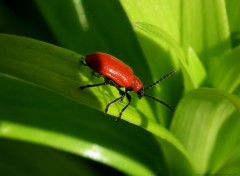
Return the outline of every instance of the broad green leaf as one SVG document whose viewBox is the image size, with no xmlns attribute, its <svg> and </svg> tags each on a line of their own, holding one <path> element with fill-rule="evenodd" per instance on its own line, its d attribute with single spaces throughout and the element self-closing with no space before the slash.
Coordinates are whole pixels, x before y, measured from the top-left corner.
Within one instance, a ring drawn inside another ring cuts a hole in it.
<svg viewBox="0 0 240 176">
<path fill-rule="evenodd" d="M 227 13 L 228 15 L 229 24 L 231 31 L 233 34 L 236 33 L 240 32 L 240 23 L 239 25 L 238 20 L 240 16 L 240 2 L 237 0 L 225 0 Z"/>
<path fill-rule="evenodd" d="M 198 89 L 189 93 L 181 101 L 175 114 L 173 122 L 171 126 L 171 130 L 183 144 L 186 147 L 197 174 L 206 174 L 208 173 L 215 174 L 219 173 L 219 166 L 223 167 L 231 156 L 231 151 L 239 150 L 239 133 L 240 99 L 225 92 L 220 91 L 216 89 L 209 89 L 205 88 L 203 89 Z M 235 123 L 234 127 L 231 123 Z"/>
<path fill-rule="evenodd" d="M 234 151 L 231 156 L 233 156 L 227 160 L 227 162 L 219 171 L 220 174 L 225 173 L 227 174 L 232 173 L 240 173 L 239 168 L 240 162 L 239 157 L 240 159 L 239 152 L 240 154 L 239 146 L 238 149 L 234 150 Z"/>
<path fill-rule="evenodd" d="M 198 88 L 202 85 L 206 78 L 207 74 L 205 69 L 200 60 L 193 49 L 191 48 L 189 48 L 188 51 L 187 59 L 187 63 L 189 74 L 192 79 L 193 84 L 194 88 L 193 86 L 194 89 Z M 190 91 L 191 90 L 186 90 L 186 92 Z"/>
<path fill-rule="evenodd" d="M 240 47 L 236 47 L 221 58 L 219 60 L 218 64 L 212 67 L 209 77 L 209 79 L 215 87 L 226 91 L 230 93 L 235 93 L 239 94 L 240 91 L 238 90 L 240 85 L 240 73 L 239 75 L 240 65 L 239 59 L 240 53 Z"/>
<path fill-rule="evenodd" d="M 20 176 L 33 175 L 35 176 L 50 175 L 66 176 L 70 174 L 71 175 L 86 175 L 93 176 L 98 175 L 102 172 L 96 169 L 92 169 L 92 166 L 88 165 L 91 162 L 85 162 L 88 161 L 81 158 L 65 152 L 55 150 L 51 148 L 19 141 L 0 138 L 0 166 L 1 170 L 0 171 L 1 175 L 5 175 L 12 176 L 16 175 Z"/>
<path fill-rule="evenodd" d="M 103 112 L 93 113 L 91 109 L 87 110 L 85 107 L 70 103 L 66 105 L 64 103 L 66 101 L 64 97 L 58 98 L 45 93 L 37 92 L 30 94 L 34 90 L 34 86 L 20 89 L 20 85 L 14 85 L 14 80 L 12 86 L 3 82 L 1 83 L 2 97 L 1 99 L 7 101 L 2 101 L 3 115 L 10 113 L 8 118 L 1 122 L 1 127 L 2 135 L 9 137 L 25 140 L 51 146 L 64 150 L 79 154 L 93 159 L 97 159 L 112 166 L 116 167 L 127 172 L 134 172 L 128 169 L 131 162 L 136 167 L 144 168 L 139 172 L 149 173 L 152 171 L 140 164 L 137 164 L 139 160 L 134 160 L 127 155 L 120 154 L 121 151 L 105 148 L 97 145 L 95 149 L 94 144 L 97 136 L 92 139 L 93 142 L 86 141 L 75 137 L 69 136 L 65 132 L 71 131 L 75 125 L 75 132 L 82 128 L 86 130 L 84 134 L 89 133 L 90 136 L 94 136 L 92 123 L 98 126 L 102 123 L 94 119 L 104 120 L 98 116 L 103 116 Z M 64 96 L 102 111 L 105 107 L 108 100 L 107 96 L 114 97 L 110 89 L 96 89 L 92 91 L 81 91 L 77 88 L 81 85 L 80 73 L 81 67 L 79 61 L 80 55 L 64 49 L 49 44 L 26 38 L 8 35 L 1 35 L 0 46 L 0 60 L 1 58 L 0 67 L 1 72 L 14 76 L 46 88 Z M 66 125 L 70 128 L 59 133 L 51 130 L 45 129 L 43 127 L 37 128 L 28 125 L 29 121 L 37 122 L 37 118 L 44 118 L 37 123 L 45 122 L 54 128 L 59 128 Z M 111 128 L 105 128 L 110 133 L 117 132 L 113 118 L 108 123 Z M 63 119 L 70 117 L 85 121 L 75 124 L 72 122 L 63 122 Z M 134 109 L 132 120 L 141 125 L 141 120 Z M 118 116 L 119 111 L 117 107 L 112 107 L 110 112 L 115 112 Z M 91 152 L 101 153 L 100 158 L 94 158 Z M 104 156 L 109 155 L 115 159 L 115 162 L 108 159 L 106 162 Z M 19 112 L 23 118 L 22 120 L 27 122 L 22 124 L 21 120 L 18 116 Z M 14 94 L 11 94 L 11 87 L 17 89 Z M 58 123 L 54 124 L 58 120 L 62 121 L 60 127 Z M 114 135 L 110 141 L 118 140 Z M 89 92 L 97 92 L 95 96 Z M 120 148 L 123 148 L 123 144 L 118 144 Z M 10 117 L 15 120 L 9 122 Z M 129 166 L 119 164 L 119 163 L 125 163 Z M 17 103 L 17 105 L 12 104 L 7 102 Z M 61 104 L 55 104 L 58 102 L 64 102 Z M 50 123 L 50 117 L 54 118 Z M 16 122 L 16 119 L 20 119 L 20 122 Z M 83 146 L 80 149 L 75 146 Z M 130 163 L 126 162 L 128 157 Z M 134 145 L 139 146 L 135 141 Z M 72 104 L 74 109 L 70 109 Z M 21 90 L 18 95 L 18 89 Z M 10 92 L 2 92 L 4 90 L 5 90 Z M 119 130 L 119 133 L 125 130 Z M 33 99 L 34 95 L 38 96 Z M 87 132 L 89 129 L 92 133 Z M 63 113 L 58 109 L 62 109 Z M 60 147 L 59 143 L 63 143 Z M 2 88 L 6 85 L 5 89 Z M 54 105 L 55 109 L 51 106 Z M 101 106 L 101 100 L 103 103 Z"/>
<path fill-rule="evenodd" d="M 149 175 L 155 175 L 155 173 L 166 173 L 165 165 L 158 144 L 151 134 L 141 129 L 123 121 L 117 123 L 111 118 L 103 117 L 102 113 L 93 111 L 93 109 L 81 106 L 77 103 L 63 97 L 50 91 L 41 88 L 37 86 L 15 78 L 1 74 L 0 111 L 0 137 L 25 141 L 50 147 L 85 157 L 113 167 L 130 175 L 140 174 Z"/>
<path fill-rule="evenodd" d="M 236 46 L 240 44 L 240 26 L 239 22 L 240 14 L 240 2 L 237 0 L 225 0 L 226 4 L 226 8 L 228 16 L 229 25 L 231 32 L 231 37 L 233 46 Z"/>
<path fill-rule="evenodd" d="M 222 55 L 228 51 L 231 47 L 229 37 L 230 36 L 226 12 L 224 0 L 217 1 L 199 0 L 182 0 L 181 9 L 182 11 L 180 15 L 181 17 L 180 24 L 180 28 L 181 44 L 187 53 L 189 47 L 193 48 L 199 56 L 206 68 L 208 70 L 212 63 L 214 58 L 216 58 Z"/>
<path fill-rule="evenodd" d="M 107 0 L 103 2 L 98 0 L 84 1 L 73 1 L 63 0 L 60 2 L 57 0 L 47 1 L 49 0 L 35 0 L 38 7 L 42 13 L 57 39 L 63 47 L 76 51 L 85 55 L 97 51 L 102 51 L 113 55 L 120 59 L 132 67 L 136 75 L 143 81 L 144 85 L 152 83 L 154 81 L 148 81 L 152 79 L 149 69 L 150 70 L 144 58 L 142 50 L 141 50 L 136 37 L 128 20 L 121 6 L 118 1 Z M 63 11 L 60 9 L 68 9 L 67 11 Z"/>
<path fill-rule="evenodd" d="M 179 25 L 180 15 L 178 15 L 182 12 L 180 11 L 181 1 L 170 0 L 164 1 L 166 0 L 132 0 L 130 1 L 126 0 L 122 0 L 120 1 L 124 9 L 130 20 L 133 24 L 136 22 L 144 22 L 157 27 L 166 32 L 173 38 L 178 42 L 180 40 Z"/>
<path fill-rule="evenodd" d="M 101 120 L 97 114 L 90 116 L 90 111 L 76 103 L 72 103 L 65 105 L 66 97 L 99 110 L 103 111 L 106 105 L 118 92 L 114 93 L 114 87 L 98 88 L 94 90 L 81 91 L 77 88 L 84 82 L 82 78 L 85 77 L 90 78 L 92 74 L 88 74 L 89 70 L 81 67 L 79 61 L 80 55 L 59 47 L 27 38 L 8 35 L 1 35 L 0 46 L 0 70 L 4 73 L 15 77 L 7 77 L 3 75 L 3 80 L 11 82 L 7 84 L 3 82 L 2 86 L 6 86 L 3 90 L 8 92 L 2 92 L 3 100 L 8 100 L 1 103 L 5 106 L 3 114 L 10 112 L 9 116 L 14 119 L 9 121 L 7 118 L 1 122 L 1 131 L 3 136 L 25 140 L 52 146 L 57 148 L 75 153 L 98 160 L 132 174 L 133 170 L 128 168 L 142 167 L 142 169 L 137 171 L 151 174 L 151 172 L 161 173 L 164 169 L 158 165 L 149 165 L 152 162 L 143 158 L 134 160 L 131 156 L 119 154 L 119 149 L 112 150 L 97 145 L 95 149 L 95 135 L 90 142 L 75 137 L 69 136 L 64 132 L 56 132 L 44 127 L 35 127 L 36 118 L 46 118 L 41 123 L 54 124 L 59 117 L 63 121 L 67 116 L 73 117 L 74 121 L 79 118 L 80 122 L 74 125 L 71 121 L 67 127 L 72 129 L 75 125 L 75 130 L 80 129 L 91 129 L 92 133 L 89 133 L 88 137 L 100 132 L 93 132 L 96 127 L 97 130 L 100 123 L 96 119 Z M 185 149 L 171 133 L 157 122 L 153 114 L 152 110 L 144 100 L 132 107 L 128 108 L 124 114 L 122 119 L 141 127 L 155 135 L 159 140 L 163 140 L 176 152 L 178 157 L 185 161 L 181 164 L 190 169 L 183 171 L 187 173 L 191 172 L 191 165 L 189 161 L 188 155 Z M 60 97 L 56 97 L 48 93 L 34 92 L 35 85 L 46 88 L 59 94 Z M 24 83 L 21 93 L 17 93 L 21 84 L 16 77 L 26 81 L 33 83 L 32 87 L 24 88 Z M 116 125 L 112 126 L 113 120 L 109 122 L 107 129 L 109 133 L 115 132 L 113 138 L 117 134 Z M 110 114 L 117 116 L 119 112 L 120 105 L 118 104 L 110 109 Z M 152 150 L 147 149 L 143 146 L 143 153 L 147 150 L 155 156 L 150 157 L 154 160 L 158 160 L 162 156 L 156 157 Z M 22 112 L 24 123 L 22 124 L 18 116 L 19 112 Z M 91 154 L 91 152 L 101 154 L 99 158 L 93 158 L 96 156 Z M 70 122 L 65 121 L 61 123 L 60 128 L 64 126 Z M 138 148 L 139 146 L 136 141 L 130 144 Z M 29 119 L 33 119 L 32 125 L 28 125 Z M 53 128 L 59 128 L 59 124 L 55 124 Z M 103 158 L 109 154 L 111 159 Z M 177 163 L 174 163 L 171 167 L 175 168 Z M 64 107 L 61 112 L 58 107 Z M 76 148 L 76 146 L 82 146 L 82 149 Z M 36 96 L 33 103 L 31 98 Z M 8 91 L 16 93 L 10 95 Z M 90 147 L 90 154 L 86 153 Z M 119 163 L 126 163 L 126 165 L 119 165 Z M 16 104 L 7 103 L 5 102 L 15 102 Z M 59 146 L 59 143 L 64 143 L 64 145 Z M 19 98 L 22 96 L 27 98 L 25 99 Z M 139 142 L 143 142 L 142 136 Z M 124 151 L 122 143 L 120 147 Z M 49 121 L 53 115 L 52 122 Z M 84 111 L 85 116 L 81 116 Z M 129 134 L 127 130 L 125 135 Z M 149 135 L 146 131 L 144 134 Z M 14 91 L 8 88 L 11 87 Z M 54 108 L 49 105 L 54 105 Z M 144 163 L 149 161 L 149 164 Z M 20 85 L 13 85 L 19 83 Z M 34 93 L 30 94 L 32 90 Z M 91 141 L 94 141 L 94 145 Z"/>
<path fill-rule="evenodd" d="M 216 143 L 212 154 L 210 163 L 209 164 L 209 173 L 240 173 L 239 162 L 240 164 L 240 157 L 239 153 L 240 149 L 240 144 L 239 140 L 240 136 L 239 128 L 240 124 L 240 116 L 239 109 L 238 111 L 231 114 L 226 120 L 222 126 L 216 139 Z"/>
<path fill-rule="evenodd" d="M 85 67 L 80 64 L 80 60 L 81 56 L 71 51 L 42 42 L 22 37 L 7 35 L 1 35 L 0 48 L 1 53 L 0 55 L 1 59 L 0 68 L 2 72 L 31 82 L 59 93 L 74 100 L 99 110 L 104 111 L 105 107 L 108 102 L 112 101 L 113 97 L 119 97 L 118 91 L 113 87 L 109 86 L 81 91 L 77 88 L 81 85 L 88 84 L 92 81 L 95 82 L 103 82 L 104 80 L 100 78 L 93 78 L 90 69 Z M 133 96 L 133 101 L 132 105 L 136 105 L 136 108 L 129 107 L 123 115 L 124 120 L 128 114 L 127 118 L 129 122 L 141 125 L 143 121 L 140 116 L 144 117 L 144 119 L 149 119 L 156 120 L 151 109 L 144 98 L 140 101 L 136 101 L 137 96 Z M 119 115 L 119 111 L 125 104 L 115 104 L 109 110 L 109 114 L 115 115 L 117 117 Z"/>
<path fill-rule="evenodd" d="M 102 117 L 106 104 L 119 96 L 118 91 L 113 87 L 107 86 L 80 91 L 78 87 L 86 84 L 103 82 L 102 78 L 95 77 L 89 68 L 82 66 L 79 62 L 82 56 L 74 52 L 46 43 L 27 38 L 7 35 L 0 35 L 0 135 L 0 148 L 4 146 L 3 138 L 20 140 L 38 144 L 76 155 L 102 163 L 129 175 L 161 175 L 230 174 L 240 173 L 239 116 L 240 107 L 239 98 L 229 93 L 240 94 L 240 89 L 238 69 L 239 47 L 231 51 L 231 41 L 234 47 L 239 44 L 238 16 L 239 2 L 232 0 L 209 1 L 205 0 L 182 0 L 177 2 L 173 0 L 168 1 L 162 0 L 100 1 L 66 0 L 60 1 L 35 0 L 37 10 L 31 4 L 26 13 L 14 13 L 17 8 L 9 9 L 0 5 L 1 12 L 0 19 L 1 29 L 7 26 L 8 30 L 43 38 L 47 36 L 53 41 L 45 27 L 38 15 L 38 9 L 48 26 L 59 45 L 85 55 L 94 51 L 104 51 L 114 55 L 130 65 L 146 86 L 172 70 L 176 69 L 177 73 L 153 89 L 149 93 L 177 108 L 177 112 L 173 114 L 169 110 L 155 102 L 151 102 L 143 98 L 140 102 L 133 92 L 131 106 L 124 112 L 123 118 L 119 123 L 115 123 L 113 118 Z M 110 107 L 109 114 L 117 117 L 121 108 L 127 103 L 117 103 Z M 71 169 L 73 174 L 78 172 L 77 163 L 68 160 L 66 166 Z M 224 91 L 214 89 L 196 89 L 202 86 L 213 86 Z M 86 166 L 85 175 L 93 174 L 97 171 L 91 172 Z M 9 161 L 6 152 L 4 160 Z M 48 173 L 44 167 L 41 173 Z M 182 93 L 186 93 L 185 97 L 181 100 Z M 166 128 L 171 124 L 171 132 Z M 85 159 L 81 159 L 84 168 Z M 4 162 L 6 167 L 12 166 Z M 174 119 L 172 125 L 171 121 L 174 114 Z M 19 21 L 19 25 L 13 22 Z M 24 164 L 20 162 L 19 167 Z"/>
<path fill-rule="evenodd" d="M 156 97 L 161 99 L 172 105 L 174 107 L 178 99 L 182 93 L 182 84 L 181 79 L 179 72 L 179 63 L 182 60 L 177 58 L 180 57 L 184 59 L 184 54 L 178 44 L 177 45 L 174 39 L 173 39 L 163 31 L 155 26 L 145 23 L 141 23 L 139 22 L 134 24 L 135 29 L 140 43 L 143 47 L 143 51 L 146 57 L 148 63 L 151 68 L 152 73 L 154 80 L 158 80 L 161 76 L 173 70 L 178 70 L 175 74 L 163 82 L 158 86 L 154 87 Z M 171 119 L 169 115 L 169 110 L 164 107 L 161 108 L 157 103 L 154 107 L 158 115 L 157 117 L 160 123 L 168 126 Z M 180 91 L 175 91 L 177 89 Z"/>
<path fill-rule="evenodd" d="M 168 58 L 177 65 L 179 64 L 183 74 L 184 82 L 185 92 L 188 92 L 194 89 L 199 87 L 204 81 L 206 76 L 206 72 L 204 67 L 201 62 L 192 48 L 188 48 L 188 52 L 186 57 L 183 50 L 175 40 L 165 32 L 159 28 L 155 26 L 145 23 L 135 23 L 135 28 L 136 27 L 137 31 L 149 38 L 152 39 L 152 43 L 148 42 L 144 42 L 147 40 L 145 38 L 139 37 L 141 45 L 143 46 L 143 51 L 147 54 L 145 54 L 149 62 L 149 65 L 153 68 L 153 72 L 158 72 L 159 68 L 160 67 L 156 67 L 156 62 L 159 62 L 159 65 L 170 65 L 168 62 Z M 150 59 L 157 57 L 155 56 L 160 55 L 158 59 Z M 152 46 L 155 45 L 156 50 L 154 51 Z M 179 85 L 179 80 L 178 83 Z"/>
<path fill-rule="evenodd" d="M 160 28 L 167 33 L 172 37 L 183 47 L 185 54 L 187 54 L 189 48 L 193 48 L 194 50 L 202 61 L 204 66 L 208 69 L 213 62 L 208 59 L 216 58 L 227 52 L 231 48 L 229 37 L 230 35 L 228 25 L 227 17 L 224 0 L 217 1 L 199 0 L 183 0 L 176 2 L 175 0 L 171 1 L 159 1 L 155 0 L 145 1 L 132 0 L 129 4 L 129 1 L 122 0 L 121 1 L 126 12 L 132 22 L 144 22 L 156 26 Z"/>
<path fill-rule="evenodd" d="M 85 55 L 97 51 L 102 51 L 113 55 L 127 63 L 132 67 L 137 75 L 145 82 L 151 76 L 142 52 L 136 38 L 128 19 L 125 14 L 119 2 L 110 0 L 101 1 L 95 0 L 88 1 L 50 0 L 52 1 L 44 0 L 35 0 L 38 7 L 52 31 L 55 37 L 59 41 L 59 45 Z M 143 74 L 142 70 L 146 70 Z"/>
</svg>

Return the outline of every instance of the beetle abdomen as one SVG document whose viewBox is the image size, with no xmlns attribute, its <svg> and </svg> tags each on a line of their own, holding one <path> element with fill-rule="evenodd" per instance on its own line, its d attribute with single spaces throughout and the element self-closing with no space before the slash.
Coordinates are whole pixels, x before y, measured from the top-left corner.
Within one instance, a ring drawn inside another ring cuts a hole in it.
<svg viewBox="0 0 240 176">
<path fill-rule="evenodd" d="M 97 52 L 96 53 L 88 55 L 85 59 L 87 63 L 88 66 L 96 72 L 112 80 L 118 85 L 121 87 L 125 87 L 127 88 L 132 86 L 132 84 L 134 76 L 133 70 L 127 65 L 118 59 L 112 56 L 105 53 Z"/>
</svg>

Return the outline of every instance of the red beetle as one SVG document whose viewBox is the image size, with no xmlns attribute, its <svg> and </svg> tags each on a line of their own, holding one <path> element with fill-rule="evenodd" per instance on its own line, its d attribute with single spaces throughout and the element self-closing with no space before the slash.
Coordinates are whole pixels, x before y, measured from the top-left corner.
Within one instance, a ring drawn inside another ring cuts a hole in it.
<svg viewBox="0 0 240 176">
<path fill-rule="evenodd" d="M 166 103 L 154 97 L 144 93 L 150 89 L 154 86 L 159 83 L 163 80 L 175 73 L 175 70 L 167 74 L 160 79 L 154 83 L 145 88 L 144 88 L 142 83 L 140 79 L 136 76 L 134 74 L 133 70 L 126 64 L 115 57 L 111 55 L 105 53 L 99 52 L 95 52 L 85 57 L 85 63 L 82 59 L 81 61 L 83 65 L 88 66 L 94 71 L 98 73 L 106 79 L 103 83 L 81 86 L 80 89 L 82 89 L 105 85 L 110 85 L 114 86 L 118 89 L 119 93 L 121 96 L 118 98 L 108 103 L 105 109 L 105 115 L 107 114 L 109 106 L 118 101 L 118 100 L 123 101 L 124 97 L 126 96 L 128 100 L 128 104 L 122 109 L 117 119 L 115 120 L 117 121 L 121 118 L 122 114 L 127 107 L 128 107 L 131 102 L 131 97 L 128 92 L 133 91 L 137 93 L 140 100 L 143 96 L 148 97 L 164 105 L 170 109 L 170 110 L 174 111 L 172 107 Z M 125 91 L 124 91 L 120 88 L 125 88 Z"/>
</svg>

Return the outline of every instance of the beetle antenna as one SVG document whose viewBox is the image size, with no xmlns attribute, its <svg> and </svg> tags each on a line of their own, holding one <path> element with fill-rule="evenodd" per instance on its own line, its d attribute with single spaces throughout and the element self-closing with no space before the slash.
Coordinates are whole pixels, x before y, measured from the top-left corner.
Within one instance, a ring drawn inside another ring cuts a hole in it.
<svg viewBox="0 0 240 176">
<path fill-rule="evenodd" d="M 164 102 L 163 101 L 156 98 L 150 95 L 146 94 L 142 95 L 146 97 L 147 97 L 156 101 L 162 104 L 168 108 L 173 112 L 174 112 L 174 111 L 173 107 L 172 107 L 168 104 Z"/>
<path fill-rule="evenodd" d="M 154 83 L 150 85 L 145 88 L 144 87 L 144 91 L 146 91 L 150 89 L 159 83 L 172 75 L 177 71 L 175 70 L 174 70 L 169 73 L 165 75 L 157 81 Z"/>
</svg>

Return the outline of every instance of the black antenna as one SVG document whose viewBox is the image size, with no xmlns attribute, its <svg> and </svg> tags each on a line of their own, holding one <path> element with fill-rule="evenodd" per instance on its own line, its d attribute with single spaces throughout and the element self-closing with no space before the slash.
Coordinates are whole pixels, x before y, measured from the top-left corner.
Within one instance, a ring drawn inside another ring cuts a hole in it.
<svg viewBox="0 0 240 176">
<path fill-rule="evenodd" d="M 169 77 L 177 71 L 175 70 L 174 70 L 169 73 L 165 75 L 157 81 L 154 83 L 150 85 L 145 88 L 144 87 L 144 92 L 150 89 L 162 81 Z"/>
<path fill-rule="evenodd" d="M 163 101 L 156 98 L 150 95 L 146 94 L 142 95 L 149 98 L 150 98 L 164 105 L 168 108 L 173 112 L 174 112 L 174 111 L 173 107 L 172 107 L 168 104 L 164 102 Z"/>
<path fill-rule="evenodd" d="M 144 92 L 150 89 L 159 83 L 172 75 L 177 71 L 175 70 L 174 70 L 169 73 L 165 75 L 157 81 L 154 83 L 145 88 L 144 87 Z M 156 101 L 162 104 L 168 108 L 173 112 L 174 112 L 174 109 L 168 104 L 164 102 L 163 101 L 156 98 L 150 95 L 144 93 L 143 96 L 147 97 Z"/>
</svg>

